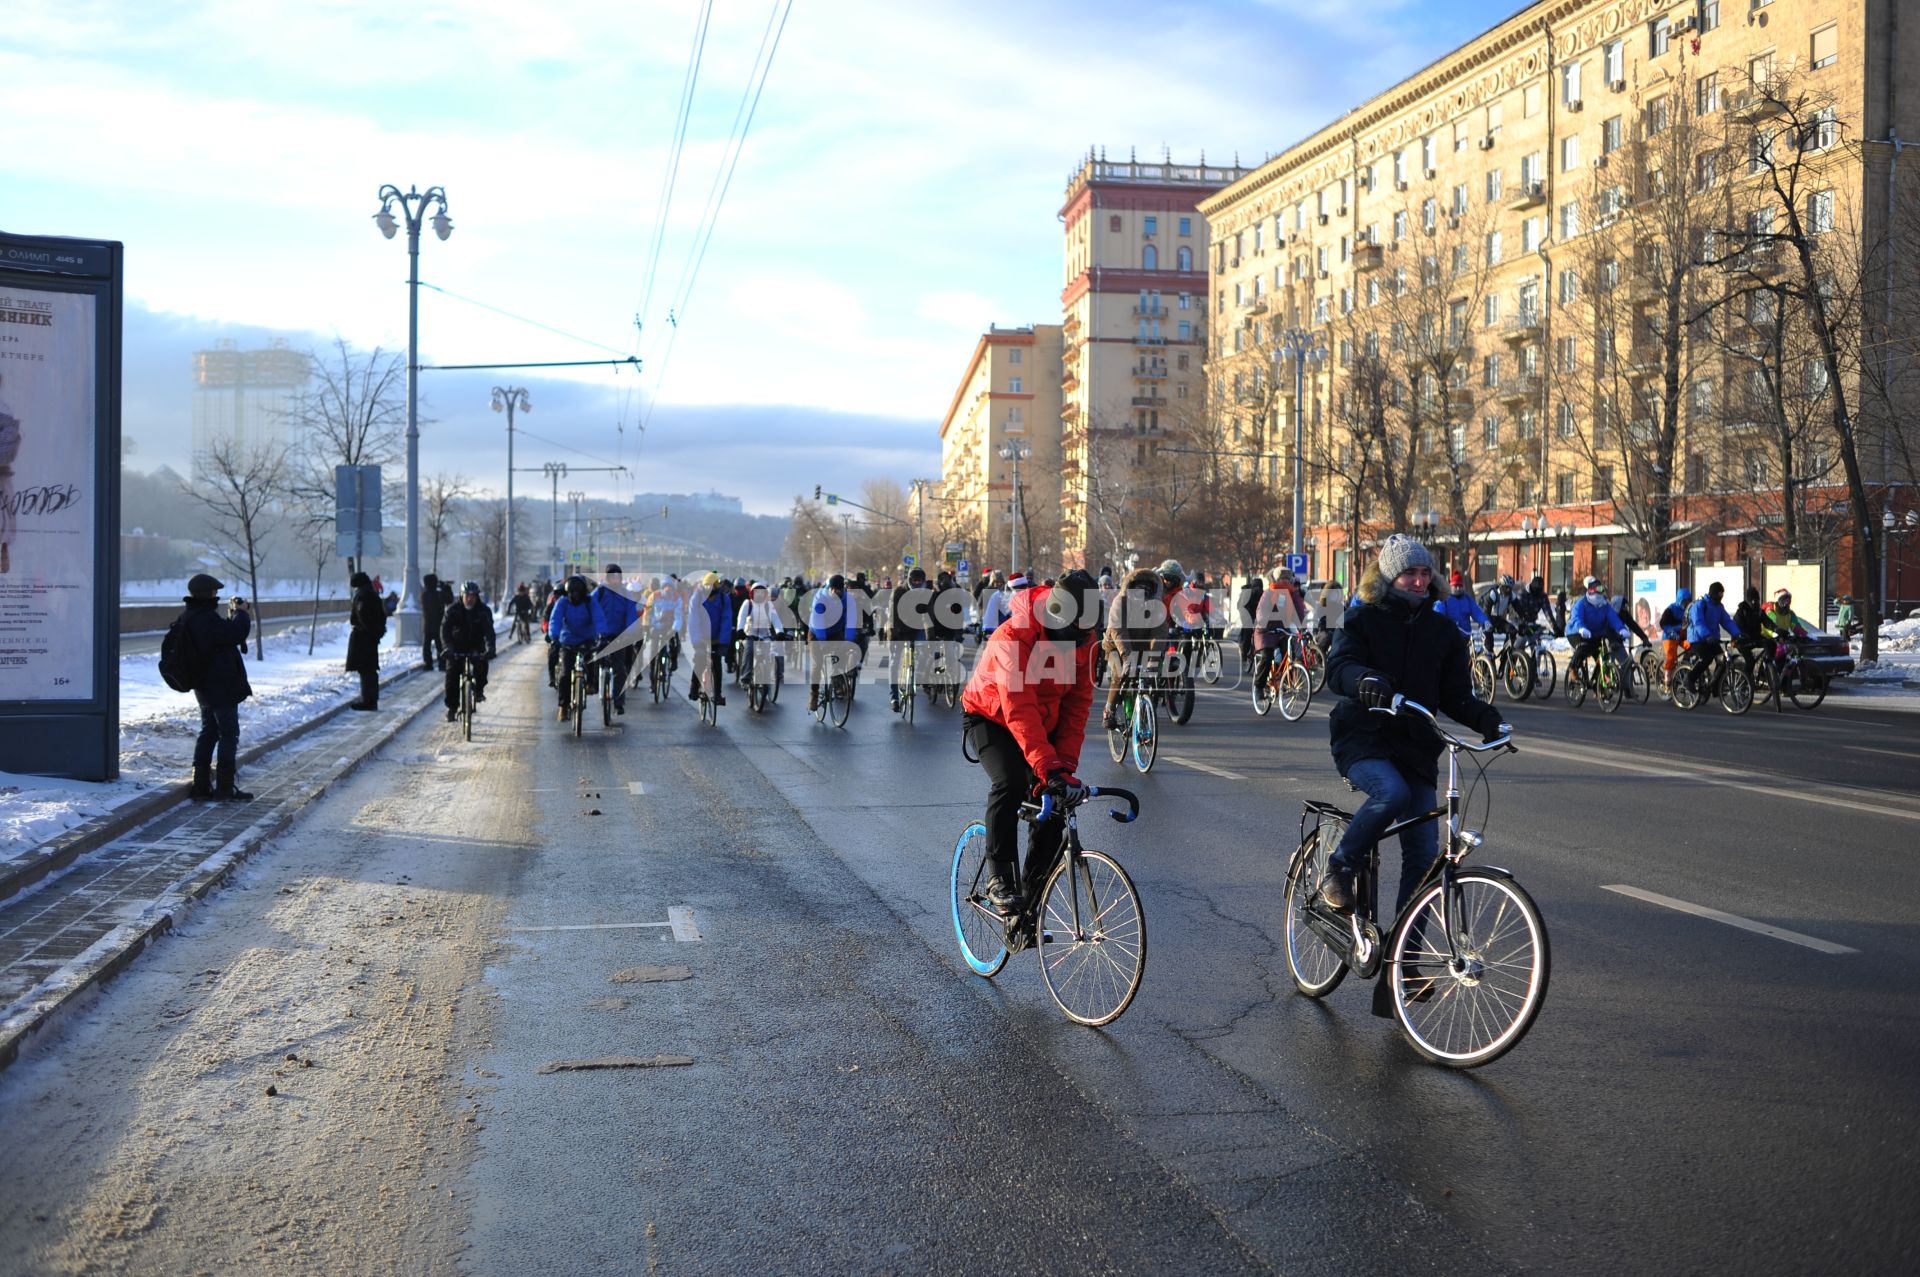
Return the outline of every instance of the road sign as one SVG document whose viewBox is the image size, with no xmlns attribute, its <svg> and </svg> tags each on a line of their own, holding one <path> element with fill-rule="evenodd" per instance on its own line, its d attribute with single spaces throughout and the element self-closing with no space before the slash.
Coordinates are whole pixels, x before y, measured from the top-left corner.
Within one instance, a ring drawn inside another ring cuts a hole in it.
<svg viewBox="0 0 1920 1277">
<path fill-rule="evenodd" d="M 1310 555 L 1303 553 L 1288 553 L 1285 557 L 1285 567 L 1297 576 L 1303 578 L 1309 575 L 1309 567 Z"/>
<path fill-rule="evenodd" d="M 970 575 L 970 561 L 966 559 L 962 558 L 957 561 L 956 568 L 957 575 L 965 576 Z"/>
<path fill-rule="evenodd" d="M 335 469 L 336 491 L 336 554 L 341 557 L 361 558 L 383 554 L 381 510 L 381 467 L 377 465 L 336 465 Z"/>
<path fill-rule="evenodd" d="M 838 504 L 840 499 L 838 494 L 831 493 L 827 493 L 825 497 L 825 503 L 830 506 Z"/>
<path fill-rule="evenodd" d="M 910 551 L 903 552 L 901 561 L 903 567 L 910 569 L 916 566 L 917 560 L 915 555 Z"/>
</svg>

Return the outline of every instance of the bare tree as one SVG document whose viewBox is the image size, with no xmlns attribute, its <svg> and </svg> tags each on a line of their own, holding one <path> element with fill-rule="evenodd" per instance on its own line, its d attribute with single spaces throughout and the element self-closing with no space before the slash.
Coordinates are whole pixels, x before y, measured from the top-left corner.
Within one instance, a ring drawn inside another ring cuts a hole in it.
<svg viewBox="0 0 1920 1277">
<path fill-rule="evenodd" d="M 405 354 L 376 348 L 362 353 L 337 336 L 329 350 L 310 352 L 313 377 L 291 410 L 290 433 L 298 442 L 291 488 L 295 495 L 321 497 L 330 503 L 334 493 L 334 467 L 341 465 L 386 465 L 400 455 L 406 421 Z M 349 559 L 346 570 L 350 573 L 362 566 Z"/>
<path fill-rule="evenodd" d="M 437 577 L 439 570 L 438 556 L 442 541 L 453 531 L 457 504 L 473 494 L 473 488 L 464 476 L 442 472 L 431 477 L 424 486 L 421 495 L 422 519 L 431 538 L 430 569 Z"/>
<path fill-rule="evenodd" d="M 216 536 L 215 549 L 231 571 L 246 577 L 248 598 L 258 603 L 258 582 L 267 537 L 284 513 L 280 500 L 286 490 L 287 466 L 285 450 L 265 444 L 246 445 L 228 436 L 212 440 L 197 458 L 196 470 L 202 479 L 200 485 L 183 485 L 183 491 L 204 508 Z M 264 659 L 264 645 L 258 624 L 254 628 L 256 659 Z"/>
</svg>

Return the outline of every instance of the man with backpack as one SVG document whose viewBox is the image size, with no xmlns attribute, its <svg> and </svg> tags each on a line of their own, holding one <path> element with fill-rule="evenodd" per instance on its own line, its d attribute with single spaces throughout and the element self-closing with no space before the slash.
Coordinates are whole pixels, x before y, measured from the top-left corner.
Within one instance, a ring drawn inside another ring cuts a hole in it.
<svg viewBox="0 0 1920 1277">
<path fill-rule="evenodd" d="M 224 583 L 202 572 L 189 579 L 184 611 L 176 618 L 162 644 L 161 674 L 171 688 L 193 691 L 200 709 L 201 727 L 195 743 L 190 799 L 199 800 L 250 801 L 253 795 L 236 787 L 238 722 L 237 705 L 251 695 L 242 654 L 252 626 L 247 600 L 235 598 L 229 617 L 220 616 L 217 599 Z"/>
</svg>

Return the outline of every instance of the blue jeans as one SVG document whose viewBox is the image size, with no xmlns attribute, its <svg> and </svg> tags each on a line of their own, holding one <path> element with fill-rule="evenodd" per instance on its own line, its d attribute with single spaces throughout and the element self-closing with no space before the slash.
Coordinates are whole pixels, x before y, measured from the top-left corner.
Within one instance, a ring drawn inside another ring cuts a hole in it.
<svg viewBox="0 0 1920 1277">
<path fill-rule="evenodd" d="M 1350 766 L 1346 777 L 1368 798 L 1355 814 L 1330 861 L 1330 867 L 1346 874 L 1357 874 L 1381 832 L 1398 819 L 1431 810 L 1438 804 L 1435 784 L 1409 780 L 1391 760 L 1366 759 Z M 1437 858 L 1440 821 L 1432 820 L 1409 828 L 1398 835 L 1402 854 L 1401 882 L 1395 905 L 1396 916 L 1405 906 L 1418 883 Z"/>
<path fill-rule="evenodd" d="M 196 768 L 214 765 L 216 745 L 218 749 L 217 770 L 230 773 L 236 768 L 238 725 L 237 704 L 213 706 L 200 703 L 201 728 L 196 740 L 193 761 Z"/>
</svg>

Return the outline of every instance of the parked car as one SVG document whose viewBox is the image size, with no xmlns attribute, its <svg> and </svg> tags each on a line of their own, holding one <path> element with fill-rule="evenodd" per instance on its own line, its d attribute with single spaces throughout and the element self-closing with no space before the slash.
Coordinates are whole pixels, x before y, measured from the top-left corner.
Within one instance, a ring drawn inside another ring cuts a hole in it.
<svg viewBox="0 0 1920 1277">
<path fill-rule="evenodd" d="M 1806 638 L 1802 644 L 1802 661 L 1830 678 L 1844 676 L 1854 672 L 1855 664 L 1850 645 L 1844 637 L 1809 627 Z"/>
</svg>

